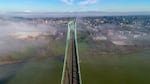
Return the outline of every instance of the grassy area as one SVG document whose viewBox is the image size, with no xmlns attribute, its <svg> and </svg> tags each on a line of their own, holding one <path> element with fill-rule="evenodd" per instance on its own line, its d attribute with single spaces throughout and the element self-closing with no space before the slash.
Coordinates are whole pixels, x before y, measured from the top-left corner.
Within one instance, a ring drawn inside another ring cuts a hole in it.
<svg viewBox="0 0 150 84">
<path fill-rule="evenodd" d="M 97 55 L 92 53 L 98 53 L 96 52 L 91 52 L 91 50 L 88 44 L 84 43 L 79 43 L 79 51 L 81 63 L 81 69 L 83 84 L 150 84 L 150 79 L 149 81 L 150 75 L 150 58 L 149 53 L 150 55 L 150 50 L 147 50 L 139 52 L 126 54 L 106 55 Z"/>
</svg>

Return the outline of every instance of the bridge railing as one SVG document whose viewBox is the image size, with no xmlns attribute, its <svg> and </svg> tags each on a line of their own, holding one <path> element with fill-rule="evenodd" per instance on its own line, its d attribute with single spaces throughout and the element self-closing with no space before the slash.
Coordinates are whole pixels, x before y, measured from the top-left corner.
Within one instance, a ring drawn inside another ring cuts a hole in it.
<svg viewBox="0 0 150 84">
<path fill-rule="evenodd" d="M 77 27 L 75 22 L 75 28 L 74 26 L 75 30 L 73 31 L 75 31 L 74 35 L 75 33 L 74 37 L 75 36 L 76 49 L 77 56 L 78 66 L 79 76 L 79 78 L 80 82 L 79 80 L 80 84 L 82 84 L 81 73 L 80 65 L 80 61 L 79 56 L 78 47 L 77 34 L 77 30 L 76 26 Z"/>
<path fill-rule="evenodd" d="M 82 79 L 81 80 L 80 61 L 79 61 L 78 42 L 77 42 L 77 29 L 76 29 L 76 23 L 74 21 L 71 21 L 68 23 L 68 28 L 67 28 L 68 30 L 67 30 L 66 49 L 65 49 L 65 59 L 64 58 L 63 71 L 62 71 L 62 79 L 61 79 L 61 84 L 63 84 L 64 83 L 64 77 L 65 77 L 65 68 L 66 68 L 66 62 L 67 62 L 68 45 L 69 45 L 68 43 L 70 39 L 70 32 L 72 28 L 74 30 L 74 36 L 75 36 L 74 38 L 75 38 L 75 45 L 76 45 L 77 64 L 78 63 L 78 74 L 79 74 L 79 83 L 82 84 Z M 74 23 L 74 24 L 73 23 Z M 72 24 L 73 24 L 73 25 Z"/>
<path fill-rule="evenodd" d="M 63 84 L 65 75 L 65 71 L 67 59 L 68 47 L 69 43 L 68 45 L 68 42 L 70 38 L 70 28 L 69 24 L 71 23 L 68 23 L 67 33 L 66 46 L 65 51 L 65 55 L 63 67 L 62 75 L 61 84 Z"/>
</svg>

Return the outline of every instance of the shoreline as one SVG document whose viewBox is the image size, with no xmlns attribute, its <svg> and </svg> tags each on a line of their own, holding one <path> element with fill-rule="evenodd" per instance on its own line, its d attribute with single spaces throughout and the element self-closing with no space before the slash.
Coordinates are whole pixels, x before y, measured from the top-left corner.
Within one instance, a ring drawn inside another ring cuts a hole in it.
<svg viewBox="0 0 150 84">
<path fill-rule="evenodd" d="M 22 63 L 26 61 L 22 60 L 14 60 L 12 61 L 0 61 L 0 66 L 5 65 L 14 64 L 18 63 Z"/>
</svg>

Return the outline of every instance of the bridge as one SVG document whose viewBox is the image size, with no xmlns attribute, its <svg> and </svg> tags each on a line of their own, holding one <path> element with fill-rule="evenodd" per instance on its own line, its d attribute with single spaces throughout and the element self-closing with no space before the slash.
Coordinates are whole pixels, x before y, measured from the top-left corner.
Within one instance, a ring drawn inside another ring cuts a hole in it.
<svg viewBox="0 0 150 84">
<path fill-rule="evenodd" d="M 68 28 L 67 35 L 66 44 L 65 57 L 64 62 L 62 75 L 61 84 L 82 84 L 80 69 L 79 57 L 78 50 L 77 35 L 76 25 L 75 21 L 70 21 L 68 24 Z"/>
</svg>

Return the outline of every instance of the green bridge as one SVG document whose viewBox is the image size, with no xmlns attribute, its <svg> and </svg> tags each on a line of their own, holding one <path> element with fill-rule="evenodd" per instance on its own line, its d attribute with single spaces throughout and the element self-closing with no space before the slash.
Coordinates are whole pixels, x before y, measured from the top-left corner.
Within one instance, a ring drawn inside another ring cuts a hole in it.
<svg viewBox="0 0 150 84">
<path fill-rule="evenodd" d="M 81 76 L 80 67 L 79 58 L 78 49 L 77 36 L 77 32 L 76 25 L 75 21 L 70 21 L 68 24 L 68 28 L 67 35 L 66 44 L 65 57 L 64 62 L 62 75 L 61 84 L 82 84 Z"/>
</svg>

